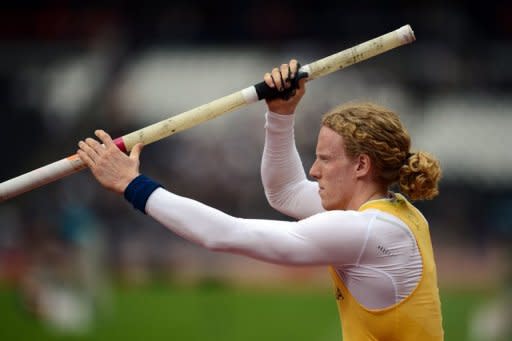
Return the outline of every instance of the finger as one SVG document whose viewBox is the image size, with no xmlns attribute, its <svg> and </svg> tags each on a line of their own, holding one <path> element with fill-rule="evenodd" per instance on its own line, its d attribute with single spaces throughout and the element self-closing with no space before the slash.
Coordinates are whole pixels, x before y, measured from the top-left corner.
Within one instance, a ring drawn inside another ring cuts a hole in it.
<svg viewBox="0 0 512 341">
<path fill-rule="evenodd" d="M 103 142 L 105 146 L 109 148 L 112 147 L 116 147 L 110 135 L 103 130 L 99 129 L 95 131 L 95 135 Z"/>
<path fill-rule="evenodd" d="M 295 59 L 291 59 L 289 63 L 289 67 L 291 72 L 290 78 L 293 79 L 294 79 L 298 71 L 298 61 Z"/>
<path fill-rule="evenodd" d="M 99 155 L 104 151 L 104 147 L 102 147 L 100 143 L 96 140 L 92 138 L 87 138 L 85 141 L 85 143 Z"/>
<path fill-rule="evenodd" d="M 94 166 L 95 164 L 94 160 L 91 158 L 90 158 L 88 154 L 81 149 L 80 148 L 77 152 L 78 155 L 82 161 L 83 162 L 90 168 Z"/>
<path fill-rule="evenodd" d="M 305 84 L 307 79 L 305 78 L 301 78 L 298 83 L 297 88 L 298 89 L 305 89 Z"/>
<path fill-rule="evenodd" d="M 284 90 L 283 84 L 280 71 L 278 68 L 274 68 L 272 71 L 272 72 L 271 76 L 277 89 L 280 91 Z"/>
<path fill-rule="evenodd" d="M 282 81 L 285 88 L 289 88 L 291 85 L 291 83 L 289 77 L 290 72 L 289 65 L 287 64 L 282 64 L 280 68 L 280 72 Z"/>
<path fill-rule="evenodd" d="M 142 143 L 137 143 L 132 149 L 129 157 L 134 160 L 139 161 L 141 152 L 144 146 Z"/>
<path fill-rule="evenodd" d="M 97 152 L 86 143 L 83 141 L 79 141 L 78 145 L 81 150 L 91 159 L 94 161 L 98 158 L 99 154 L 98 156 Z"/>
<path fill-rule="evenodd" d="M 270 73 L 266 73 L 264 76 L 264 80 L 267 85 L 271 88 L 275 88 L 275 85 L 272 77 Z"/>
</svg>

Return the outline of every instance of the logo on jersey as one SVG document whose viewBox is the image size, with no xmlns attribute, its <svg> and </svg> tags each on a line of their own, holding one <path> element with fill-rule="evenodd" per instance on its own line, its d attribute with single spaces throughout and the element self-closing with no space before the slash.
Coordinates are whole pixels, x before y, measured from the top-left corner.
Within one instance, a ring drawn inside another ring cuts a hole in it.
<svg viewBox="0 0 512 341">
<path fill-rule="evenodd" d="M 379 253 L 387 256 L 392 256 L 393 254 L 390 250 L 381 245 L 378 245 L 378 249 Z"/>
<path fill-rule="evenodd" d="M 336 300 L 344 300 L 344 297 L 340 289 L 336 287 L 335 296 Z"/>
</svg>

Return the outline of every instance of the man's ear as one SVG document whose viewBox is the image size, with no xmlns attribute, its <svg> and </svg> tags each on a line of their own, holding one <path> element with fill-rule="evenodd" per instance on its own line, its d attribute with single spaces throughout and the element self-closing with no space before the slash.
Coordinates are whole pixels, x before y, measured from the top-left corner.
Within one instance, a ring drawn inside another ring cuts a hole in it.
<svg viewBox="0 0 512 341">
<path fill-rule="evenodd" d="M 366 175 L 370 174 L 371 169 L 372 165 L 371 158 L 366 154 L 361 154 L 356 157 L 356 177 L 359 178 L 365 177 Z"/>
</svg>

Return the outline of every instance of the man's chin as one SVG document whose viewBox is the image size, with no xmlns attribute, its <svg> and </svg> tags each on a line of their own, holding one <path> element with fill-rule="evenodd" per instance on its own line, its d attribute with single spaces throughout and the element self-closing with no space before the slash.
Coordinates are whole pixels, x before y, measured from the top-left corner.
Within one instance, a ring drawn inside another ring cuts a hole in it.
<svg viewBox="0 0 512 341">
<path fill-rule="evenodd" d="M 343 205 L 331 203 L 323 201 L 322 202 L 322 206 L 326 211 L 337 210 L 345 210 L 345 208 L 341 207 Z"/>
<path fill-rule="evenodd" d="M 327 211 L 333 210 L 337 208 L 334 208 L 332 204 L 324 202 L 323 200 L 322 202 L 322 207 Z"/>
</svg>

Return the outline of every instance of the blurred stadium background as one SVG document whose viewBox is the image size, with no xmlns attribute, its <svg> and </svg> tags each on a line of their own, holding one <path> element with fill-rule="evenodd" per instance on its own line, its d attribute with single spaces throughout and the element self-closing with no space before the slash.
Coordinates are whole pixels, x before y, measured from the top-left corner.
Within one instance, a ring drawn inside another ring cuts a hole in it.
<svg viewBox="0 0 512 341">
<path fill-rule="evenodd" d="M 55 1 L 24 1 L 17 5 L 0 4 L 0 83 L 2 164 L 0 182 L 76 152 L 76 142 L 102 127 L 116 137 L 259 82 L 265 71 L 294 57 L 305 64 L 410 23 L 418 41 L 310 84 L 298 116 L 297 141 L 306 168 L 311 165 L 321 113 L 334 105 L 349 100 L 371 100 L 397 109 L 413 136 L 414 147 L 432 152 L 440 158 L 444 171 L 440 198 L 419 205 L 429 220 L 437 259 L 447 340 L 509 340 L 511 291 L 512 187 L 512 67 L 512 3 L 492 1 L 452 5 L 436 1 L 396 2 L 392 6 L 364 0 L 348 5 L 339 2 L 279 1 L 176 1 L 161 6 L 142 3 Z M 0 204 L 0 340 L 155 340 L 166 339 L 203 340 L 339 340 L 339 323 L 326 269 L 288 268 L 265 264 L 235 256 L 211 253 L 184 241 L 130 208 L 126 202 L 100 188 L 86 171 Z M 251 218 L 287 219 L 272 210 L 266 202 L 258 174 L 263 141 L 264 106 L 261 102 L 146 147 L 142 157 L 142 170 L 179 194 L 192 197 L 236 216 Z"/>
</svg>

